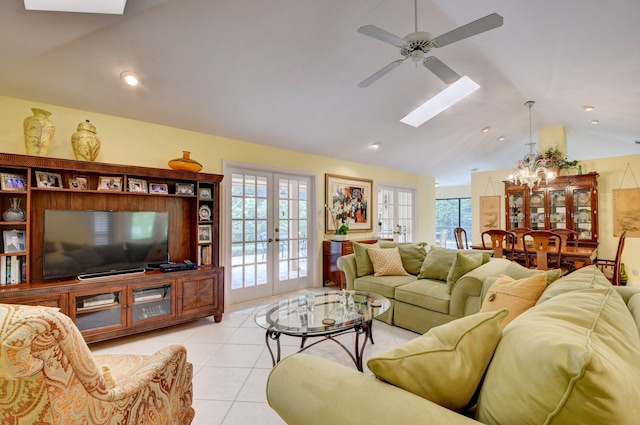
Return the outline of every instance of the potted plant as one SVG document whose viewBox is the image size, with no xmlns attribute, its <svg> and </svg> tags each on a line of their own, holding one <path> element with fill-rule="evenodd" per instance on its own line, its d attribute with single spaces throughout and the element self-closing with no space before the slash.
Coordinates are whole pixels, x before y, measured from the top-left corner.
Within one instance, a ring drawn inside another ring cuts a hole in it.
<svg viewBox="0 0 640 425">
<path fill-rule="evenodd" d="M 332 205 L 326 207 L 331 215 L 335 230 L 334 240 L 347 240 L 348 238 L 347 234 L 349 230 L 348 225 L 353 209 L 350 203 L 345 203 L 345 200 L 339 197 L 334 195 L 333 201 Z"/>
<path fill-rule="evenodd" d="M 577 160 L 569 161 L 566 154 L 562 152 L 555 147 L 553 147 L 545 150 L 544 152 L 540 153 L 536 156 L 536 160 L 541 161 L 547 168 L 554 169 L 558 172 L 561 170 L 566 170 L 577 167 L 578 162 Z"/>
</svg>

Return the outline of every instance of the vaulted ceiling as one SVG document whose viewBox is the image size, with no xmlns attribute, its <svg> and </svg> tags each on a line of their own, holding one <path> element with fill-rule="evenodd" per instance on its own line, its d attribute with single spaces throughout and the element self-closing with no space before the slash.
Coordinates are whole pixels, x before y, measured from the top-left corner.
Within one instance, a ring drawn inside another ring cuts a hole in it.
<svg viewBox="0 0 640 425">
<path fill-rule="evenodd" d="M 559 125 L 566 126 L 569 159 L 587 159 L 640 153 L 640 62 L 640 1 L 632 0 L 515 1 L 511 0 L 418 0 L 418 29 L 436 36 L 494 12 L 504 16 L 504 26 L 431 52 L 459 74 L 468 76 L 482 88 L 417 129 L 398 122 L 400 118 L 445 88 L 445 84 L 421 65 L 408 61 L 367 88 L 358 88 L 357 84 L 384 66 L 401 57 L 395 47 L 358 33 L 356 29 L 369 23 L 402 37 L 414 31 L 414 1 L 402 0 L 129 0 L 124 15 L 105 15 L 26 11 L 22 0 L 0 1 L 0 95 L 125 117 L 272 146 L 434 176 L 442 186 L 469 184 L 471 169 L 485 170 L 510 168 L 527 150 L 529 131 L 527 100 L 536 100 L 532 120 L 534 129 Z M 122 86 L 119 76 L 124 70 L 139 72 L 144 81 L 135 91 Z M 368 148 L 375 141 L 382 145 L 377 152 Z M 596 110 L 587 114 L 582 106 L 595 105 Z M 602 121 L 598 126 L 589 123 L 590 118 Z"/>
</svg>

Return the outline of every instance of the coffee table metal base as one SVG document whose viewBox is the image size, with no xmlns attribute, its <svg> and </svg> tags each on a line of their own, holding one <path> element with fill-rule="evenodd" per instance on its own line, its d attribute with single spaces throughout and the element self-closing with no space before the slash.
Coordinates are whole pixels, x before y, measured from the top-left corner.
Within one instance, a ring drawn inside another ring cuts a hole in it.
<svg viewBox="0 0 640 425">
<path fill-rule="evenodd" d="M 307 336 L 308 335 L 288 335 L 302 338 L 301 347 L 298 353 L 302 352 L 326 340 L 332 341 L 339 345 L 351 358 L 359 371 L 363 372 L 363 353 L 369 339 L 373 345 L 372 330 L 372 321 L 368 320 L 348 329 L 342 329 L 328 334 Z M 274 329 L 267 329 L 265 337 L 265 342 L 269 351 L 274 367 L 281 359 L 281 352 L 280 337 L 283 333 Z M 353 353 L 342 343 L 335 338 L 351 332 L 355 332 L 355 345 Z M 304 346 L 308 338 L 323 338 L 308 345 Z M 275 357 L 271 347 L 270 340 L 276 341 L 276 352 Z M 360 344 L 360 335 L 363 335 L 362 344 Z"/>
</svg>

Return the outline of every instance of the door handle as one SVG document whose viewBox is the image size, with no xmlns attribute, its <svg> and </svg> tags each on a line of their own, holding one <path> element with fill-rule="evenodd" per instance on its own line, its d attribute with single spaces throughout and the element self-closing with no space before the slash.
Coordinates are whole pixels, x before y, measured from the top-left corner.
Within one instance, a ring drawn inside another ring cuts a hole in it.
<svg viewBox="0 0 640 425">
<path fill-rule="evenodd" d="M 273 242 L 273 238 L 269 238 L 268 241 L 269 243 Z"/>
</svg>

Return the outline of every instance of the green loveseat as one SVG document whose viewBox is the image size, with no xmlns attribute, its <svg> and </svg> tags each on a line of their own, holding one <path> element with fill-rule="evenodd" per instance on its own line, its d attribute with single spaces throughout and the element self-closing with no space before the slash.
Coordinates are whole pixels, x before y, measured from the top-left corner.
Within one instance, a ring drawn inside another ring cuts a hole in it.
<svg viewBox="0 0 640 425">
<path fill-rule="evenodd" d="M 355 253 L 340 257 L 337 262 L 338 268 L 345 273 L 347 288 L 377 293 L 391 300 L 391 308 L 377 318 L 390 324 L 420 333 L 426 332 L 431 328 L 477 312 L 480 310 L 482 285 L 487 278 L 496 277 L 505 272 L 510 262 L 504 259 L 489 259 L 493 251 L 445 249 L 432 247 L 427 253 L 424 249 L 424 244 L 396 244 L 380 241 L 381 248 L 399 246 L 402 260 L 408 275 L 404 276 L 374 276 L 372 267 L 362 266 L 364 253 L 370 246 L 358 245 L 354 243 Z M 483 264 L 449 282 L 452 268 L 455 268 L 457 254 L 467 256 L 484 256 Z"/>
<path fill-rule="evenodd" d="M 477 394 L 477 403 L 469 404 L 475 407 L 459 412 L 451 410 L 397 386 L 386 383 L 375 377 L 315 356 L 296 354 L 286 358 L 273 368 L 267 383 L 267 398 L 272 408 L 290 425 L 451 424 L 551 424 L 555 425 L 598 424 L 636 425 L 640 417 L 640 287 L 613 287 L 596 267 L 589 265 L 549 284 L 534 306 L 517 317 L 504 328 L 497 328 L 498 339 L 481 383 L 467 390 Z M 428 337 L 439 329 L 451 329 L 452 325 L 490 313 L 479 313 L 444 325 L 417 339 Z M 438 375 L 417 377 L 427 382 L 440 379 Z M 474 346 L 478 349 L 484 349 L 481 343 Z"/>
</svg>

